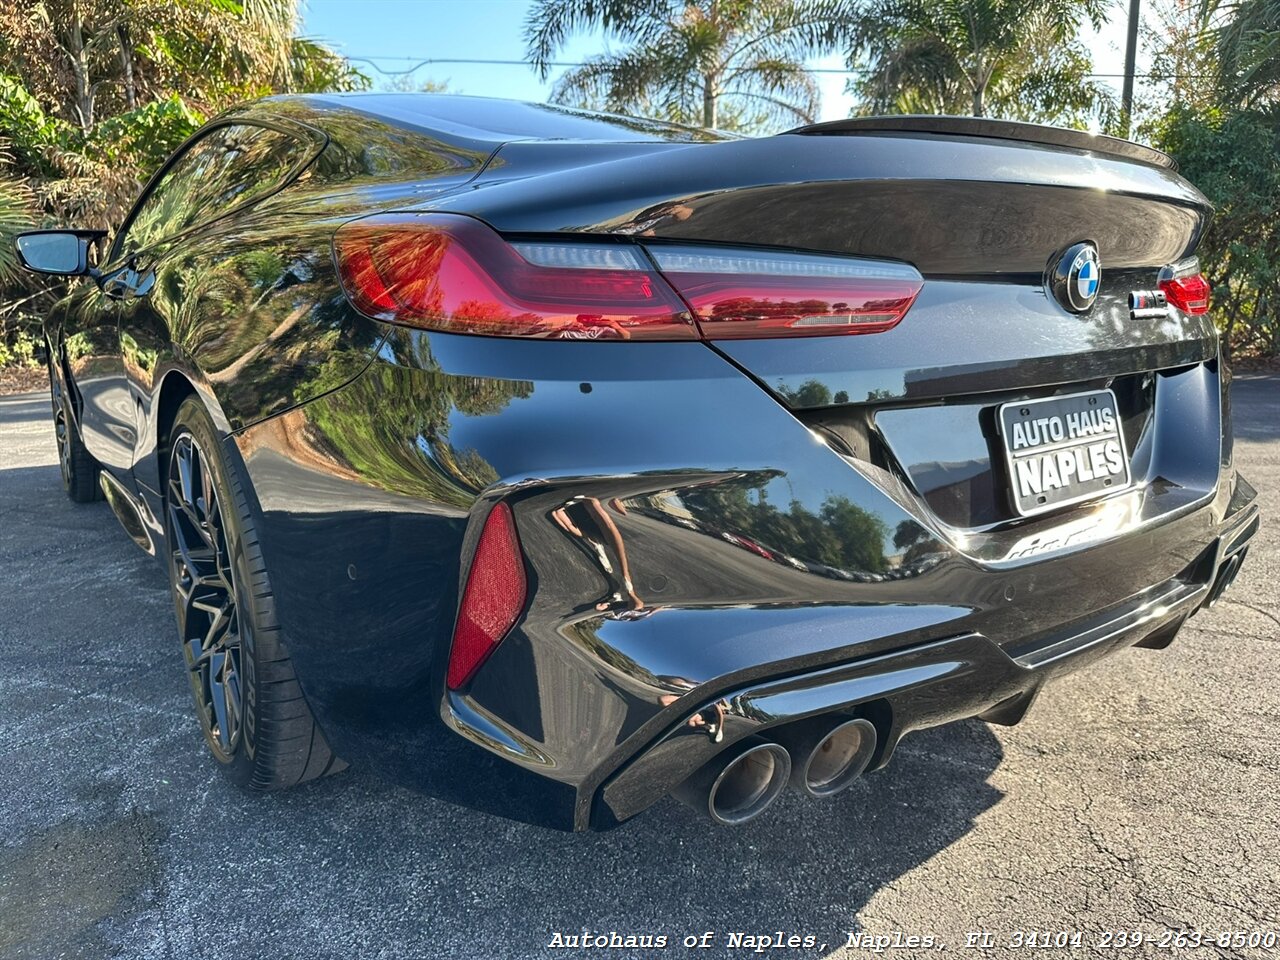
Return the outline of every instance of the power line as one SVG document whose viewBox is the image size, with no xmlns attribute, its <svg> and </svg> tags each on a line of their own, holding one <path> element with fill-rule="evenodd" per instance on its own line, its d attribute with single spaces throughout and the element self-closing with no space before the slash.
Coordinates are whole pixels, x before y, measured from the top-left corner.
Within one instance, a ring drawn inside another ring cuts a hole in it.
<svg viewBox="0 0 1280 960">
<path fill-rule="evenodd" d="M 384 76 L 398 76 L 412 74 L 422 67 L 432 65 L 531 66 L 528 60 L 465 58 L 428 58 L 424 59 L 408 56 L 363 56 L 345 55 L 348 61 L 365 63 Z M 870 73 L 869 69 L 802 67 L 801 71 L 809 74 L 858 75 Z M 1195 79 L 1208 78 L 1210 74 L 1164 74 L 1140 73 L 1133 75 L 1140 78 L 1172 79 Z M 414 66 L 404 70 L 384 70 L 376 61 L 414 62 Z M 551 67 L 574 68 L 588 66 L 586 62 L 550 61 L 546 65 Z M 1090 73 L 1081 75 L 1090 78 L 1123 78 L 1125 73 Z"/>
</svg>

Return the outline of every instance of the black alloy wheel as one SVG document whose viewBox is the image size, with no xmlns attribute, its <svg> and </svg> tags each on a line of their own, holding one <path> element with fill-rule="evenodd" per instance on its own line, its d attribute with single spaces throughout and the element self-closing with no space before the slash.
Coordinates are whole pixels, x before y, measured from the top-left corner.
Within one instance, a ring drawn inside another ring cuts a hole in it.
<svg viewBox="0 0 1280 960">
<path fill-rule="evenodd" d="M 242 633 L 249 625 L 241 614 L 236 578 L 230 557 L 221 504 L 214 487 L 212 470 L 202 449 L 191 433 L 181 434 L 172 445 L 168 475 L 167 515 L 178 624 L 197 708 L 209 745 L 219 760 L 229 763 L 240 742 L 244 711 L 243 652 Z"/>
<path fill-rule="evenodd" d="M 51 400 L 61 480 L 64 490 L 70 499 L 79 503 L 87 503 L 102 499 L 103 495 L 98 483 L 100 466 L 84 445 L 68 405 L 68 401 L 50 360 L 49 369 Z"/>
<path fill-rule="evenodd" d="M 68 426 L 66 413 L 56 395 L 53 403 L 56 439 L 58 451 L 60 471 L 64 488 L 70 489 L 72 470 L 70 448 L 67 435 Z"/>
<path fill-rule="evenodd" d="M 285 649 L 274 596 L 241 468 L 233 465 L 234 449 L 221 437 L 199 399 L 191 395 L 179 406 L 163 456 L 164 517 L 171 588 L 185 663 L 203 734 L 211 752 L 234 782 L 257 791 L 286 788 L 345 768 L 345 763 L 333 754 L 314 720 Z"/>
</svg>

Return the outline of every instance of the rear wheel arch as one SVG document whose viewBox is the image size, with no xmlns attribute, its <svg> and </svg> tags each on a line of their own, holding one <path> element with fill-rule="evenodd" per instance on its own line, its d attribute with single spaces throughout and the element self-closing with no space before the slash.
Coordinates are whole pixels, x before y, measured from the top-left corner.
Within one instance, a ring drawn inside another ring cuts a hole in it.
<svg viewBox="0 0 1280 960">
<path fill-rule="evenodd" d="M 167 461 L 173 426 L 179 409 L 186 398 L 199 393 L 191 381 L 178 371 L 172 371 L 165 376 L 155 400 L 155 454 L 159 481 L 163 482 L 166 471 Z"/>
<path fill-rule="evenodd" d="M 51 367 L 56 366 L 60 382 L 59 387 L 65 397 L 69 411 L 78 427 L 82 419 L 83 403 L 78 387 L 72 374 L 70 359 L 67 352 L 65 338 L 60 337 L 55 341 L 46 340 L 48 352 L 48 362 Z"/>
<path fill-rule="evenodd" d="M 224 441 L 233 431 L 217 398 L 187 371 L 175 369 L 166 373 L 152 402 L 150 424 L 153 439 L 149 459 L 153 472 L 141 480 L 148 485 L 155 484 L 156 491 L 163 491 L 167 478 L 173 436 L 180 409 L 189 398 L 198 403 L 212 423 L 218 441 Z M 222 447 L 222 457 L 244 479 L 243 468 L 233 443 Z M 246 489 L 249 502 L 256 511 L 257 505 L 256 496 L 251 486 Z M 138 465 L 142 464 L 149 458 L 144 445 L 138 452 Z"/>
</svg>

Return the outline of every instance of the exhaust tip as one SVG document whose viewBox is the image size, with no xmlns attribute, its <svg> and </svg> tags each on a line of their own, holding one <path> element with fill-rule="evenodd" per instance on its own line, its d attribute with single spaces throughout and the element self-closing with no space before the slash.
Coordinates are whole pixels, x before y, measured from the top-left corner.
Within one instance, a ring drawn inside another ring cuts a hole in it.
<svg viewBox="0 0 1280 960">
<path fill-rule="evenodd" d="M 805 792 L 816 797 L 831 796 L 848 788 L 866 769 L 875 751 L 877 740 L 876 728 L 868 719 L 858 718 L 838 724 L 816 742 L 801 763 L 797 764 L 792 775 L 793 783 Z"/>
<path fill-rule="evenodd" d="M 1209 608 L 1213 607 L 1233 584 L 1240 570 L 1247 551 L 1247 549 L 1229 558 L 1223 565 L 1220 571 L 1205 605 Z"/>
<path fill-rule="evenodd" d="M 728 764 L 714 780 L 708 794 L 708 810 L 713 819 L 724 824 L 741 824 L 756 817 L 772 804 L 787 783 L 791 769 L 790 755 L 781 745 L 770 743 L 762 743 L 749 748 Z"/>
<path fill-rule="evenodd" d="M 677 797 L 722 825 L 738 825 L 753 819 L 765 811 L 777 798 L 787 783 L 791 773 L 791 758 L 786 749 L 777 743 L 750 740 L 729 759 L 716 758 L 675 791 Z"/>
</svg>

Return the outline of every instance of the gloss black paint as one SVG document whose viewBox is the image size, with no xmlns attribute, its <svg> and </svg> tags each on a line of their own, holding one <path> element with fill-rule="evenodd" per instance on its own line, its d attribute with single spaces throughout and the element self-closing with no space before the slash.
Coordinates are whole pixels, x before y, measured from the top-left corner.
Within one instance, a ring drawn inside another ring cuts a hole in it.
<svg viewBox="0 0 1280 960">
<path fill-rule="evenodd" d="M 865 715 L 880 729 L 879 765 L 909 731 L 969 715 L 1016 723 L 1047 679 L 1126 645 L 1162 645 L 1210 593 L 1219 569 L 1244 553 L 1258 517 L 1252 490 L 1232 467 L 1226 368 L 1210 321 L 1176 312 L 1134 320 L 1127 292 L 1152 287 L 1158 268 L 1193 251 L 1209 217 L 1208 203 L 1158 155 L 1110 142 L 987 123 L 830 125 L 752 141 L 556 108 L 470 98 L 373 95 L 273 98 L 230 112 L 217 123 L 265 124 L 294 136 L 299 160 L 289 181 L 263 198 L 127 259 L 102 263 L 104 284 L 80 283 L 45 324 L 57 375 L 72 392 L 85 439 L 156 544 L 169 421 L 184 395 L 201 397 L 249 489 L 288 647 L 309 704 L 336 753 L 439 797 L 563 829 L 605 828 L 640 812 L 726 745 L 808 716 Z M 386 210 L 440 210 L 477 217 L 511 236 L 583 234 L 625 242 L 739 244 L 909 260 L 927 278 L 905 322 L 884 334 L 714 343 L 589 343 L 507 340 L 397 328 L 360 316 L 341 295 L 329 244 L 341 222 Z M 1031 519 L 1011 515 L 992 418 L 999 403 L 1095 388 L 1116 390 L 1135 481 L 1131 491 Z M 459 597 L 480 527 L 499 499 L 514 510 L 531 593 L 519 622 L 466 689 L 449 693 L 443 680 Z M 1081 238 L 1095 241 L 1105 264 L 1098 302 L 1083 316 L 1066 312 L 1045 286 L 1056 255 Z M 624 546 L 635 601 L 617 602 L 620 561 L 609 544 L 611 525 Z M 705 735 L 706 716 L 722 718 L 722 740 Z"/>
</svg>

